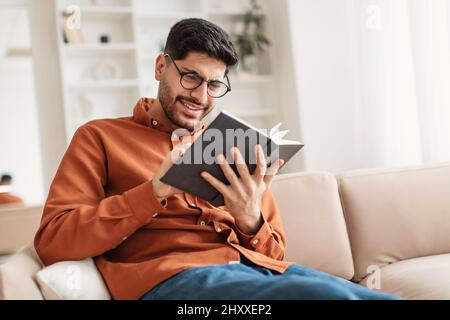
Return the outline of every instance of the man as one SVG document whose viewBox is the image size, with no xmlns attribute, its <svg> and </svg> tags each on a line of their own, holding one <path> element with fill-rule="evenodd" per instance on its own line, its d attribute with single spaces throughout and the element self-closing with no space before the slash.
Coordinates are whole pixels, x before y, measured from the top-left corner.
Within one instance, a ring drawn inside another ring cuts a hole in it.
<svg viewBox="0 0 450 320">
<path fill-rule="evenodd" d="M 61 163 L 50 189 L 41 224 L 35 239 L 35 248 L 46 265 L 65 260 L 77 260 L 93 257 L 113 297 L 119 299 L 311 299 L 391 298 L 389 295 L 374 292 L 333 276 L 283 261 L 285 246 L 285 237 L 279 212 L 269 188 L 273 176 L 282 162 L 277 162 L 267 170 L 259 148 L 258 166 L 254 175 L 250 175 L 239 153 L 233 152 L 240 174 L 239 179 L 223 159 L 217 159 L 231 184 L 227 187 L 209 175 L 202 176 L 224 195 L 225 205 L 218 208 L 201 199 L 162 183 L 160 179 L 187 147 L 203 130 L 202 120 L 214 107 L 217 100 L 230 91 L 227 70 L 238 62 L 237 54 L 227 34 L 220 27 L 201 19 L 186 19 L 175 24 L 169 33 L 164 53 L 157 56 L 155 78 L 160 82 L 157 99 L 142 98 L 135 107 L 133 117 L 91 121 L 78 129 Z M 173 131 L 181 128 L 187 129 L 189 134 L 181 139 L 171 139 Z"/>
<path fill-rule="evenodd" d="M 8 204 L 8 205 L 12 204 L 16 205 L 17 204 L 23 204 L 23 200 L 19 197 L 11 193 L 12 177 L 12 176 L 8 174 L 5 174 L 1 176 L 0 183 L 0 205 L 3 204 Z"/>
</svg>

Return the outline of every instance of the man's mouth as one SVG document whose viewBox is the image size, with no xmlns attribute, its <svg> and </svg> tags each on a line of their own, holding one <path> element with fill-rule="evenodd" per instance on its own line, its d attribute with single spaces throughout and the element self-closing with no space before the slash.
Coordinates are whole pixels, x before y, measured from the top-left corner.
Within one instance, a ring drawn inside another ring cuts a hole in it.
<svg viewBox="0 0 450 320">
<path fill-rule="evenodd" d="M 189 102 L 185 100 L 180 99 L 179 101 L 187 108 L 193 111 L 203 111 L 205 108 Z"/>
<path fill-rule="evenodd" d="M 190 102 L 183 99 L 179 99 L 180 104 L 184 107 L 183 109 L 183 113 L 187 116 L 189 117 L 198 119 L 203 114 L 205 109 L 204 107 Z"/>
</svg>

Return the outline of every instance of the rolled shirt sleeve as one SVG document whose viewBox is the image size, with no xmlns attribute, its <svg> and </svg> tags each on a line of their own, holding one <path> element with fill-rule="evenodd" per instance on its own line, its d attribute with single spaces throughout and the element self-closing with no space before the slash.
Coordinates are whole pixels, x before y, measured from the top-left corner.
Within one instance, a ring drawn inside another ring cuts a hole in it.
<svg viewBox="0 0 450 320">
<path fill-rule="evenodd" d="M 35 237 L 34 244 L 37 252 L 44 263 L 48 265 L 62 260 L 79 260 L 99 255 L 117 246 L 128 236 L 152 219 L 153 215 L 159 211 L 163 210 L 166 203 L 161 203 L 154 195 L 151 181 L 147 181 L 119 195 L 106 197 L 104 187 L 107 182 L 107 175 L 106 158 L 103 145 L 100 139 L 87 124 L 77 130 L 63 158 L 50 188 L 48 197 L 44 207 L 41 223 Z"/>
</svg>

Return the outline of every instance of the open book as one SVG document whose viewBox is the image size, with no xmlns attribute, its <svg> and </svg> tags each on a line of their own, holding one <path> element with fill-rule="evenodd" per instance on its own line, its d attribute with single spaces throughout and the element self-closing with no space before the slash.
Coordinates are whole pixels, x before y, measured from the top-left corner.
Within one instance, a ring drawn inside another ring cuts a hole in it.
<svg viewBox="0 0 450 320">
<path fill-rule="evenodd" d="M 239 174 L 230 153 L 231 147 L 237 147 L 247 164 L 250 173 L 253 174 L 256 168 L 256 156 L 254 150 L 256 144 L 260 144 L 263 149 L 268 167 L 278 159 L 284 160 L 285 164 L 304 146 L 301 142 L 282 139 L 289 131 L 279 131 L 281 123 L 275 126 L 268 132 L 258 129 L 226 112 L 222 111 L 186 151 L 161 179 L 161 181 L 205 200 L 216 206 L 224 205 L 223 196 L 205 180 L 200 175 L 201 171 L 206 171 L 224 183 L 230 185 L 216 161 L 216 156 L 220 154 L 224 155 L 231 167 L 239 178 Z"/>
</svg>

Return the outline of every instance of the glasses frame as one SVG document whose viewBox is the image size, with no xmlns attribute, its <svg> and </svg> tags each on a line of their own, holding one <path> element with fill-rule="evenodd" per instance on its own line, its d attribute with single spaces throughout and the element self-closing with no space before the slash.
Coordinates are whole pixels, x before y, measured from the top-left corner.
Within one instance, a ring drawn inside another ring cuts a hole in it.
<svg viewBox="0 0 450 320">
<path fill-rule="evenodd" d="M 180 76 L 180 84 L 184 89 L 189 90 L 194 90 L 201 86 L 205 81 L 207 84 L 207 94 L 211 97 L 217 99 L 217 98 L 221 98 L 231 91 L 231 85 L 227 74 L 225 77 L 228 83 L 228 85 L 225 83 L 221 81 L 217 80 L 206 80 L 197 73 L 193 71 L 185 72 L 181 71 L 170 54 L 166 53 L 162 56 L 169 58 L 174 65 Z M 218 82 L 223 84 L 228 89 L 222 95 L 218 96 L 212 96 L 209 92 L 209 84 L 213 82 L 217 83 Z M 183 85 L 182 81 L 184 76 L 189 75 L 187 74 L 192 74 L 202 80 L 196 87 L 192 88 L 187 88 Z"/>
</svg>

